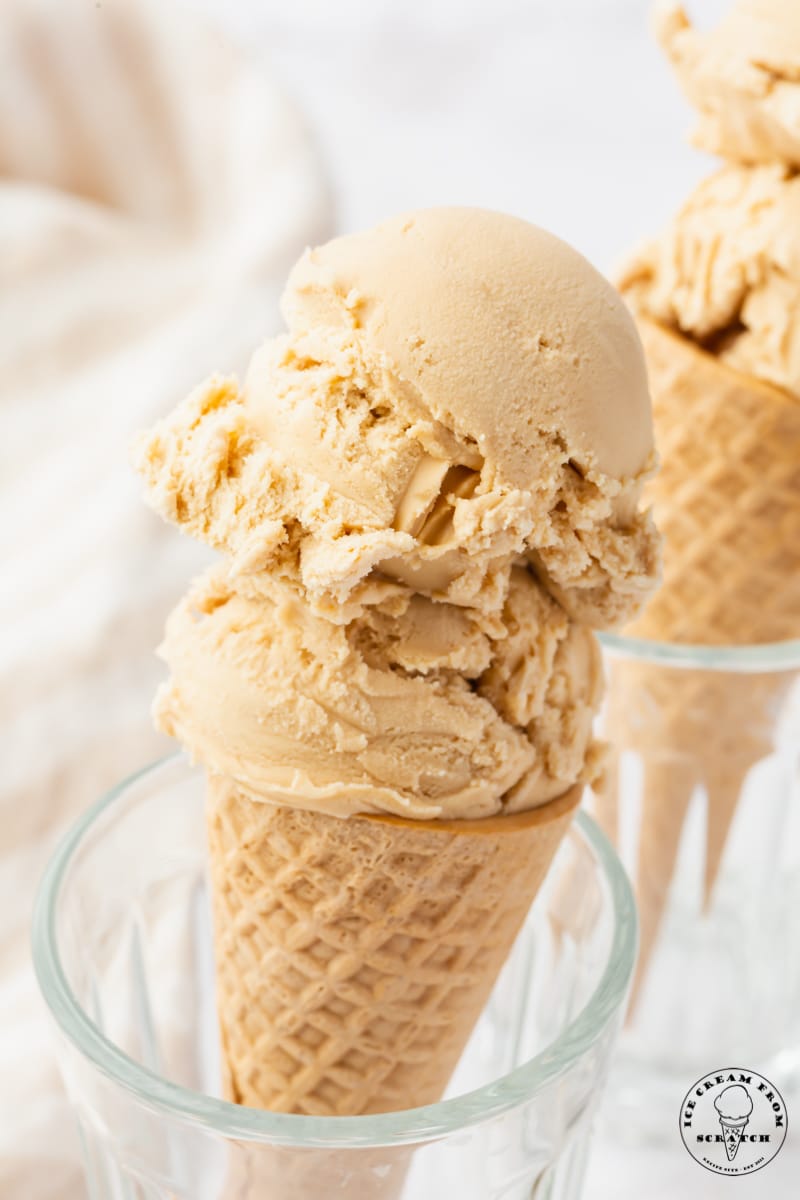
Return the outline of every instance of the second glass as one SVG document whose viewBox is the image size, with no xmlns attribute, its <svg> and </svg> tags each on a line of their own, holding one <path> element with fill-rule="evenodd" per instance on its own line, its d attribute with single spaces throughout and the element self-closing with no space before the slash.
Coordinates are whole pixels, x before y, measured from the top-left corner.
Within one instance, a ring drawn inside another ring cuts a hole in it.
<svg viewBox="0 0 800 1200">
<path fill-rule="evenodd" d="M 641 945 L 629 1016 L 611 1082 L 617 1112 L 625 1110 L 624 1127 L 659 1137 L 673 1130 L 680 1099 L 697 1077 L 731 1063 L 763 1071 L 778 1084 L 790 1085 L 800 1060 L 800 755 L 800 642 L 748 647 L 691 647 L 604 636 L 608 690 L 602 733 L 615 747 L 609 779 L 596 801 L 596 815 L 618 849 L 634 883 L 640 915 Z"/>
</svg>

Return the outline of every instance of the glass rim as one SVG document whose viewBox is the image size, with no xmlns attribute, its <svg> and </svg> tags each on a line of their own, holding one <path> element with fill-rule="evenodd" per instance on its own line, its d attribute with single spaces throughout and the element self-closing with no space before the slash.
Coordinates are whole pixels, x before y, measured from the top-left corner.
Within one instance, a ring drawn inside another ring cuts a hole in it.
<svg viewBox="0 0 800 1200">
<path fill-rule="evenodd" d="M 707 645 L 659 641 L 632 637 L 616 633 L 598 632 L 597 637 L 603 647 L 616 656 L 667 667 L 699 669 L 723 672 L 754 673 L 787 671 L 800 668 L 800 638 L 776 642 L 740 645 Z"/>
<path fill-rule="evenodd" d="M 49 861 L 37 891 L 32 920 L 32 947 L 34 967 L 41 993 L 61 1033 L 84 1060 L 147 1107 L 231 1139 L 296 1147 L 350 1148 L 399 1145 L 431 1141 L 501 1115 L 532 1098 L 542 1088 L 567 1071 L 599 1041 L 624 1002 L 632 975 L 637 949 L 638 921 L 631 885 L 616 852 L 597 824 L 582 810 L 576 813 L 574 826 L 591 849 L 607 884 L 613 919 L 611 946 L 602 974 L 586 1004 L 553 1041 L 525 1063 L 477 1089 L 424 1107 L 360 1116 L 317 1116 L 271 1112 L 242 1106 L 192 1090 L 164 1078 L 129 1057 L 103 1034 L 72 992 L 61 962 L 56 933 L 56 914 L 63 880 L 86 835 L 125 792 L 148 776 L 185 761 L 179 753 L 157 761 L 130 775 L 93 804 L 67 831 Z"/>
</svg>

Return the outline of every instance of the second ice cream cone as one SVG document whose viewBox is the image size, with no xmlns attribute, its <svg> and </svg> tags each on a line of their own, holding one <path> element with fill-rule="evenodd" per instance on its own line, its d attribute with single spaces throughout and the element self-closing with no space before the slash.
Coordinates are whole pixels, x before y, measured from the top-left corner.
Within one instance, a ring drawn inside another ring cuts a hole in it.
<svg viewBox="0 0 800 1200">
<path fill-rule="evenodd" d="M 663 582 L 629 630 L 633 635 L 657 640 L 708 645 L 737 645 L 778 641 L 799 636 L 800 622 L 800 402 L 789 393 L 745 375 L 719 361 L 690 340 L 641 317 L 638 326 L 648 361 L 661 468 L 648 485 L 648 496 L 665 539 Z"/>
<path fill-rule="evenodd" d="M 710 903 L 742 788 L 752 767 L 771 752 L 778 713 L 792 675 L 738 674 L 619 659 L 611 666 L 607 732 L 620 751 L 634 751 L 642 765 L 641 804 L 634 872 L 640 916 L 640 951 L 634 990 L 634 1005 L 660 929 L 677 863 L 686 816 L 692 799 L 698 792 L 705 811 L 703 901 Z M 629 818 L 620 811 L 620 774 L 617 763 L 608 776 L 603 794 L 597 797 L 597 816 L 613 841 L 619 843 L 619 822 Z"/>
<path fill-rule="evenodd" d="M 645 639 L 708 645 L 754 643 L 787 639 L 800 631 L 800 405 L 787 393 L 739 374 L 687 340 L 643 318 L 638 323 L 648 358 L 662 469 L 650 486 L 650 497 L 665 538 L 664 585 L 629 632 Z M 612 666 L 607 734 L 619 748 L 635 750 L 643 759 L 644 779 L 638 870 L 642 933 L 639 980 L 646 969 L 666 903 L 687 808 L 695 788 L 704 788 L 706 805 L 705 897 L 711 896 L 743 784 L 751 768 L 772 749 L 777 712 L 791 681 L 789 675 L 748 675 L 619 660 Z M 600 817 L 608 827 L 617 798 L 599 803 Z"/>
</svg>

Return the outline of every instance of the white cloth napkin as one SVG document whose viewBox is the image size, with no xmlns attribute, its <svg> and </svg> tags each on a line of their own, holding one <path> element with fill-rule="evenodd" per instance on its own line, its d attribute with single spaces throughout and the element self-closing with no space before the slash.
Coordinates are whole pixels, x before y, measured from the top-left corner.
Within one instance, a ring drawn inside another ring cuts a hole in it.
<svg viewBox="0 0 800 1200">
<path fill-rule="evenodd" d="M 145 510 L 126 460 L 131 437 L 211 370 L 241 369 L 249 349 L 277 326 L 276 300 L 284 274 L 304 245 L 327 235 L 327 195 L 315 152 L 297 115 L 274 87 L 263 65 L 234 50 L 219 34 L 162 0 L 3 0 L 3 36 L 0 40 L 0 473 L 0 716 L 3 744 L 0 801 L 0 1196 L 21 1200 L 82 1195 L 75 1143 L 52 1058 L 50 1038 L 29 965 L 28 927 L 33 891 L 55 839 L 76 814 L 113 783 L 166 749 L 150 728 L 149 705 L 160 671 L 153 655 L 166 614 L 197 563 L 196 551 Z"/>
</svg>

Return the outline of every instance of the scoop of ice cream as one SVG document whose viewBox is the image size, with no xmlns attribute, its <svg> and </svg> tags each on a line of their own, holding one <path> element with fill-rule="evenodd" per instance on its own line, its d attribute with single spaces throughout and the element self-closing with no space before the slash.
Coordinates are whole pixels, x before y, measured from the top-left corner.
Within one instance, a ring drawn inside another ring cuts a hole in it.
<svg viewBox="0 0 800 1200">
<path fill-rule="evenodd" d="M 339 238 L 305 254 L 291 273 L 282 307 L 290 328 L 297 335 L 316 328 L 342 328 L 357 334 L 371 359 L 382 364 L 412 388 L 426 415 L 451 432 L 460 447 L 506 484 L 528 489 L 540 465 L 542 433 L 562 437 L 576 465 L 622 479 L 638 475 L 653 449 L 646 377 L 639 342 L 615 291 L 576 251 L 552 235 L 524 221 L 483 210 L 438 208 L 398 217 L 369 232 Z"/>
<path fill-rule="evenodd" d="M 701 115 L 692 139 L 698 147 L 723 157 L 750 163 L 779 162 L 800 166 L 800 6 L 792 0 L 738 0 L 717 28 L 706 34 L 694 31 L 681 5 L 670 1 L 656 9 L 655 31 L 671 62 L 684 93 Z"/>
<path fill-rule="evenodd" d="M 283 305 L 290 331 L 255 353 L 243 388 L 234 380 L 212 380 L 142 441 L 137 457 L 153 504 L 167 517 L 230 555 L 234 569 L 253 578 L 278 575 L 332 620 L 349 620 L 399 583 L 425 595 L 497 613 L 503 605 L 512 558 L 524 554 L 567 611 L 589 625 L 608 626 L 628 620 L 652 587 L 657 573 L 657 540 L 648 516 L 637 508 L 641 485 L 653 462 L 649 396 L 643 357 L 633 323 L 611 286 L 566 244 L 523 221 L 475 209 L 436 209 L 409 215 L 305 253 L 290 277 Z"/>
<path fill-rule="evenodd" d="M 734 165 L 724 168 L 701 183 L 662 236 L 645 246 L 629 263 L 620 282 L 623 290 L 638 312 L 690 336 L 721 360 L 747 374 L 800 395 L 800 176 L 781 166 L 742 167 Z"/>
<path fill-rule="evenodd" d="M 222 568 L 200 579 L 170 617 L 162 651 L 172 675 L 156 701 L 157 722 L 209 770 L 231 778 L 256 799 L 347 815 L 377 811 L 417 818 L 472 818 L 533 807 L 565 792 L 576 780 L 591 777 L 598 764 L 590 727 L 601 691 L 601 671 L 593 634 L 572 622 L 523 567 L 515 567 L 502 614 L 488 621 L 475 613 L 403 590 L 347 624 L 336 624 L 314 614 L 292 590 L 273 579 L 267 591 L 250 594 L 246 579 L 233 585 Z"/>
<path fill-rule="evenodd" d="M 751 1115 L 753 1108 L 753 1101 L 745 1087 L 737 1084 L 726 1087 L 714 1100 L 714 1106 L 721 1117 L 731 1120 L 741 1120 Z"/>
</svg>

